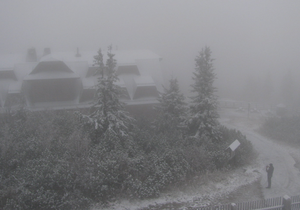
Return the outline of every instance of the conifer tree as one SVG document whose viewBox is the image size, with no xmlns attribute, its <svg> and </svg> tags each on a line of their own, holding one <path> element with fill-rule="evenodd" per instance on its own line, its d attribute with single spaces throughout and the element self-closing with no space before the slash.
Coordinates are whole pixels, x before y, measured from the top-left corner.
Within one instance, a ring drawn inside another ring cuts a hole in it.
<svg viewBox="0 0 300 210">
<path fill-rule="evenodd" d="M 160 94 L 158 98 L 159 104 L 155 108 L 158 112 L 158 118 L 154 122 L 155 127 L 158 132 L 163 132 L 177 127 L 178 124 L 183 121 L 183 118 L 185 114 L 186 109 L 184 100 L 185 98 L 182 93 L 180 93 L 178 82 L 178 80 L 174 78 L 171 78 L 169 82 L 169 88 L 163 87 L 164 91 L 164 92 Z"/>
<path fill-rule="evenodd" d="M 218 117 L 217 108 L 217 98 L 215 95 L 216 88 L 213 85 L 215 77 L 213 65 L 213 60 L 211 57 L 211 51 L 209 47 L 205 47 L 198 55 L 195 60 L 196 66 L 193 78 L 194 82 L 192 86 L 192 92 L 196 94 L 191 97 L 190 113 L 190 117 L 186 122 L 190 132 L 194 137 L 198 137 L 205 136 L 215 140 L 220 138 Z"/>
<path fill-rule="evenodd" d="M 113 47 L 109 46 L 107 54 L 108 58 L 105 65 L 103 61 L 103 55 L 100 48 L 97 54 L 94 58 L 94 66 L 98 66 L 98 71 L 95 73 L 99 74 L 98 82 L 96 86 L 96 90 L 93 107 L 92 106 L 93 112 L 89 115 L 81 115 L 87 125 L 91 125 L 93 129 L 92 141 L 99 144 L 101 137 L 106 137 L 104 136 L 111 138 L 115 137 L 119 138 L 123 136 L 127 136 L 129 134 L 130 128 L 133 125 L 134 119 L 130 117 L 128 112 L 124 110 L 124 105 L 119 99 L 122 94 L 122 89 L 114 83 L 119 79 L 115 68 L 116 66 L 116 60 L 114 59 L 114 55 L 111 51 Z"/>
</svg>

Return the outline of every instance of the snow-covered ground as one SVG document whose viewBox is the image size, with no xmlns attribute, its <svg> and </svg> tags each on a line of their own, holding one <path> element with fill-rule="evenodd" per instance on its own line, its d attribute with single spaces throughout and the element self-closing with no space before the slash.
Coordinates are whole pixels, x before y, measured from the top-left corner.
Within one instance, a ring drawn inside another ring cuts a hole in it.
<svg viewBox="0 0 300 210">
<path fill-rule="evenodd" d="M 188 186 L 175 189 L 168 191 L 170 192 L 162 193 L 160 197 L 155 199 L 135 200 L 123 200 L 114 202 L 110 204 L 108 208 L 98 207 L 94 207 L 94 210 L 98 209 L 113 210 L 131 210 L 146 209 L 151 206 L 153 206 L 149 209 L 186 209 L 188 207 L 194 207 L 194 208 L 216 203 L 214 202 L 228 196 L 232 192 L 236 190 L 241 186 L 250 184 L 259 179 L 261 175 L 253 167 L 245 168 L 233 171 L 229 171 L 221 172 L 217 176 L 214 174 L 215 179 L 213 181 L 208 174 L 201 177 L 196 177 L 193 183 L 189 183 Z M 167 208 L 168 204 L 173 208 Z"/>
<path fill-rule="evenodd" d="M 234 110 L 228 110 L 224 111 L 221 111 L 221 123 L 228 127 L 235 128 L 241 131 L 253 144 L 258 153 L 258 158 L 257 162 L 259 165 L 258 171 L 262 174 L 261 185 L 266 188 L 267 184 L 267 176 L 265 170 L 265 166 L 270 163 L 273 163 L 275 169 L 273 174 L 272 183 L 272 189 L 267 189 L 263 188 L 263 193 L 266 198 L 277 197 L 282 196 L 286 194 L 291 196 L 300 194 L 300 173 L 299 168 L 295 168 L 295 164 L 300 163 L 300 155 L 299 148 L 294 148 L 282 143 L 278 143 L 259 134 L 256 131 L 263 121 L 264 117 L 263 113 L 250 113 L 249 115 L 245 112 L 237 112 Z"/>
<path fill-rule="evenodd" d="M 169 203 L 174 207 L 178 203 L 178 209 L 185 209 L 188 207 L 197 207 L 213 203 L 223 197 L 224 198 L 242 186 L 253 183 L 258 180 L 261 182 L 263 194 L 265 198 L 278 197 L 286 194 L 291 196 L 300 194 L 300 171 L 295 166 L 297 160 L 300 164 L 300 156 L 299 149 L 294 148 L 274 142 L 267 138 L 260 135 L 256 131 L 263 121 L 264 116 L 260 113 L 251 113 L 248 118 L 248 113 L 230 109 L 222 109 L 220 112 L 220 122 L 224 125 L 230 128 L 234 128 L 241 131 L 253 144 L 258 153 L 258 157 L 256 162 L 248 167 L 232 171 L 220 172 L 220 176 L 215 176 L 213 181 L 208 174 L 201 177 L 196 177 L 194 181 L 185 187 L 175 189 L 161 195 L 160 198 L 143 200 L 122 200 L 111 203 L 107 210 L 113 209 L 124 210 L 146 209 L 150 206 L 162 206 Z M 265 170 L 265 166 L 272 162 L 275 168 L 272 180 L 272 189 L 266 189 L 267 183 L 267 176 Z M 105 209 L 102 207 L 94 207 L 94 209 Z"/>
</svg>

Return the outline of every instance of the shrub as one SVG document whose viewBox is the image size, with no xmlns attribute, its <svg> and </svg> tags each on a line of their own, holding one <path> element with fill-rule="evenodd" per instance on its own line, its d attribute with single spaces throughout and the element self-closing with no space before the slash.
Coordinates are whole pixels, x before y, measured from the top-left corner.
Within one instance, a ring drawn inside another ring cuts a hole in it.
<svg viewBox="0 0 300 210">
<path fill-rule="evenodd" d="M 255 159 L 255 151 L 254 151 L 252 143 L 248 140 L 246 138 L 240 131 L 233 129 L 229 129 L 225 127 L 222 127 L 223 138 L 227 145 L 227 146 L 235 140 L 237 140 L 241 143 L 240 145 L 235 152 L 235 156 L 234 157 L 230 162 L 231 166 L 239 167 L 243 165 L 248 164 Z"/>
<path fill-rule="evenodd" d="M 94 202 L 106 203 L 120 196 L 139 198 L 145 198 L 156 197 L 170 185 L 176 185 L 207 171 L 213 171 L 226 166 L 226 157 L 223 150 L 234 140 L 239 138 L 241 145 L 232 164 L 239 166 L 246 163 L 252 151 L 251 145 L 240 132 L 222 127 L 223 140 L 216 143 L 207 137 L 196 141 L 184 137 L 179 129 L 171 129 L 167 132 L 159 133 L 153 132 L 152 127 L 146 122 L 140 123 L 141 127 L 136 127 L 132 137 L 116 138 L 107 135 L 99 138 L 99 144 L 93 144 L 88 133 L 86 132 L 72 112 L 62 111 L 58 112 L 51 111 L 28 113 L 21 121 L 0 119 L 0 209 L 86 209 Z"/>
<path fill-rule="evenodd" d="M 300 145 L 300 129 L 299 131 L 300 123 L 300 117 L 298 116 L 295 116 L 291 117 L 281 117 L 283 118 L 277 117 L 271 117 L 267 119 L 261 127 L 260 130 L 261 133 L 271 138 L 279 141 L 283 141 L 293 145 L 298 146 Z"/>
</svg>

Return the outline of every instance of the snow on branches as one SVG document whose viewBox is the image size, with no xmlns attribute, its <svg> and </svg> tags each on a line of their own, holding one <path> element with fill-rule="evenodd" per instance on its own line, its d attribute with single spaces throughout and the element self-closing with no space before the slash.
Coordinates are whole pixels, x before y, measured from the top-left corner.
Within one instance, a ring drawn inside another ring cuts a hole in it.
<svg viewBox="0 0 300 210">
<path fill-rule="evenodd" d="M 100 48 L 97 55 L 94 58 L 94 66 L 98 67 L 96 74 L 99 74 L 98 82 L 96 86 L 96 91 L 94 99 L 94 103 L 92 108 L 93 112 L 89 115 L 81 115 L 84 123 L 89 125 L 95 129 L 97 134 L 94 138 L 97 138 L 96 142 L 99 142 L 99 138 L 103 137 L 103 135 L 112 135 L 118 137 L 127 136 L 134 121 L 134 119 L 129 116 L 128 112 L 124 110 L 124 105 L 119 99 L 122 94 L 122 89 L 114 83 L 119 79 L 115 68 L 116 66 L 116 60 L 114 59 L 114 55 L 111 51 L 111 46 L 109 46 L 107 54 L 108 58 L 107 59 L 106 64 L 104 64 L 103 59 L 103 55 Z"/>
<path fill-rule="evenodd" d="M 182 121 L 185 114 L 186 109 L 184 99 L 185 99 L 182 93 L 180 93 L 177 79 L 173 78 L 171 78 L 169 88 L 163 87 L 164 88 L 164 92 L 159 94 L 158 101 L 160 102 L 155 108 L 159 113 L 158 118 L 154 122 L 155 127 L 157 131 L 162 132 L 166 131 L 171 128 L 176 128 L 178 124 Z"/>
<path fill-rule="evenodd" d="M 213 60 L 211 57 L 211 51 L 209 47 L 205 47 L 199 54 L 195 59 L 196 65 L 195 71 L 193 75 L 194 84 L 192 86 L 192 92 L 196 94 L 191 97 L 190 116 L 186 123 L 190 131 L 194 137 L 198 137 L 204 135 L 209 137 L 213 139 L 220 139 L 219 128 L 219 123 L 217 120 L 218 116 L 217 109 L 217 98 L 214 94 L 216 89 L 213 84 L 215 77 L 213 65 Z"/>
</svg>

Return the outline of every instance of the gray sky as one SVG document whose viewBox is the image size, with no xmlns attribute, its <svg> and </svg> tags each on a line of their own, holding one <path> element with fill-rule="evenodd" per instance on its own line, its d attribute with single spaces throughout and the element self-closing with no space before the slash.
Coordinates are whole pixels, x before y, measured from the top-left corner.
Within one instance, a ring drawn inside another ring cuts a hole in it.
<svg viewBox="0 0 300 210">
<path fill-rule="evenodd" d="M 28 48 L 35 47 L 40 53 L 44 47 L 51 47 L 52 51 L 67 51 L 74 50 L 78 47 L 83 50 L 96 50 L 100 47 L 104 49 L 110 44 L 121 49 L 150 49 L 164 58 L 163 64 L 166 71 L 177 76 L 184 86 L 188 88 L 191 74 L 194 70 L 194 60 L 199 51 L 206 45 L 210 47 L 215 61 L 215 67 L 218 77 L 217 84 L 220 88 L 226 84 L 227 90 L 233 90 L 244 81 L 246 75 L 258 75 L 262 76 L 269 71 L 276 77 L 288 69 L 298 72 L 300 65 L 299 61 L 300 53 L 300 1 L 279 0 L 238 0 L 234 1 L 222 0 L 131 0 L 0 0 L 0 53 L 26 52 Z"/>
</svg>

